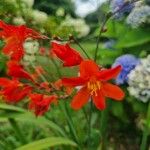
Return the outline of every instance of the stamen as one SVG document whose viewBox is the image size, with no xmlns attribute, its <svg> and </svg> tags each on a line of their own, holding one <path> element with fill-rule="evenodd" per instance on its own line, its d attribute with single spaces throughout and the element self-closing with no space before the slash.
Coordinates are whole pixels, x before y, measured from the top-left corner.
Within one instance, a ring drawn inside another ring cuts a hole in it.
<svg viewBox="0 0 150 150">
<path fill-rule="evenodd" d="M 97 86 L 100 91 L 101 85 L 102 84 L 98 81 L 96 81 Z"/>
<path fill-rule="evenodd" d="M 92 82 L 94 81 L 90 81 L 87 83 L 87 87 L 89 90 L 91 95 L 93 95 L 97 96 L 97 91 L 100 90 L 101 86 L 101 82 L 100 81 L 96 81 Z"/>
</svg>

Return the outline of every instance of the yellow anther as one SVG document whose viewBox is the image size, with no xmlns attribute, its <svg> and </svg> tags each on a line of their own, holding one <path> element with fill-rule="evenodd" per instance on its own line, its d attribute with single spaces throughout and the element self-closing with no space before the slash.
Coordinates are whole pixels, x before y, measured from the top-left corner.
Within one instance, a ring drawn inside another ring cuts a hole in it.
<svg viewBox="0 0 150 150">
<path fill-rule="evenodd" d="M 18 84 L 19 87 L 23 87 L 23 84 L 21 83 Z"/>
<path fill-rule="evenodd" d="M 100 91 L 101 85 L 100 81 L 96 81 L 97 86 Z"/>
<path fill-rule="evenodd" d="M 92 82 L 91 86 L 91 90 L 95 89 L 94 88 L 94 84 Z"/>
<path fill-rule="evenodd" d="M 100 81 L 96 81 L 92 82 L 94 81 L 90 81 L 87 83 L 87 87 L 89 90 L 91 95 L 93 95 L 97 96 L 97 91 L 100 90 L 101 86 L 101 82 Z"/>
<path fill-rule="evenodd" d="M 90 89 L 90 82 L 87 83 L 87 88 Z"/>
</svg>

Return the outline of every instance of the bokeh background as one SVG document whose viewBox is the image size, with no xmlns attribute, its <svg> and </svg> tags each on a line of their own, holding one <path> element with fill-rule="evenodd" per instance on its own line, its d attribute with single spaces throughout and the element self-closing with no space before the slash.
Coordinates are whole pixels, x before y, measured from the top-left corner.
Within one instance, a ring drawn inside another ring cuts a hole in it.
<svg viewBox="0 0 150 150">
<path fill-rule="evenodd" d="M 36 118 L 34 115 L 25 108 L 21 108 L 25 104 L 10 105 L 0 102 L 0 150 L 13 150 L 26 144 L 42 139 L 53 137 L 64 137 L 76 142 L 76 137 L 74 140 L 74 131 L 78 139 L 82 150 L 94 150 L 101 149 L 101 143 L 100 130 L 105 137 L 107 137 L 107 146 L 106 150 L 139 150 L 143 133 L 146 132 L 148 140 L 147 143 L 146 150 L 150 149 L 150 131 L 149 126 L 145 132 L 145 127 L 146 122 L 150 127 L 150 121 L 147 123 L 146 117 L 150 115 L 147 114 L 150 97 L 150 14 L 150 0 L 142 0 L 135 3 L 129 2 L 126 8 L 115 14 L 106 24 L 106 32 L 103 33 L 101 37 L 98 52 L 98 63 L 104 67 L 110 67 L 121 63 L 124 67 L 124 72 L 115 82 L 123 88 L 126 94 L 124 101 L 117 103 L 113 101 L 109 102 L 110 108 L 103 112 L 109 117 L 105 118 L 106 124 L 102 128 L 99 124 L 102 120 L 100 119 L 103 114 L 94 108 L 92 116 L 91 141 L 87 141 L 87 132 L 86 113 L 81 110 L 77 112 L 69 108 L 70 99 L 67 102 L 67 110 L 63 105 L 61 100 L 59 107 L 55 106 L 44 116 Z M 73 35 L 84 48 L 89 55 L 93 57 L 100 28 L 105 16 L 109 12 L 114 12 L 126 2 L 122 0 L 113 0 L 109 1 L 101 0 L 0 0 L 0 19 L 10 24 L 17 25 L 25 25 L 36 30 L 45 35 L 51 38 L 56 37 L 60 37 L 63 41 L 68 41 L 70 35 Z M 39 45 L 49 48 L 49 43 L 33 41 L 29 41 L 26 45 L 27 53 L 24 58 L 24 62 L 30 65 L 30 62 L 36 61 L 36 63 L 41 64 L 48 73 L 47 79 L 53 81 L 58 79 L 58 73 L 55 66 L 45 58 L 40 56 L 36 55 Z M 54 150 L 67 150 L 78 149 L 74 144 L 62 138 L 62 139 L 53 138 L 50 142 L 45 140 L 44 144 L 51 143 Z M 0 76 L 6 76 L 6 57 L 0 52 Z M 58 60 L 62 74 L 70 76 L 78 73 L 74 67 L 71 71 L 63 68 Z M 72 131 L 68 126 L 69 120 L 70 119 L 75 123 L 75 130 Z M 72 47 L 74 47 L 84 55 L 79 46 L 72 42 Z M 0 39 L 0 48 L 2 49 L 4 42 Z M 39 143 L 34 145 L 35 150 L 39 148 Z M 133 69 L 135 69 L 127 78 L 127 74 Z M 33 150 L 32 147 L 25 150 Z M 64 144 L 66 141 L 66 146 L 59 144 Z M 140 64 L 136 69 L 135 68 L 140 62 Z M 71 115 L 68 117 L 68 113 Z"/>
</svg>

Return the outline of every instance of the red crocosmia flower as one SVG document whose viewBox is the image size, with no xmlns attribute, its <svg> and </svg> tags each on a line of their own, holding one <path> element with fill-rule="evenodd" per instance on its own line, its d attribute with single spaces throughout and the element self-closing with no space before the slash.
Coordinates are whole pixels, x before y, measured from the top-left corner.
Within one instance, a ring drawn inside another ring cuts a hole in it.
<svg viewBox="0 0 150 150">
<path fill-rule="evenodd" d="M 44 89 L 48 92 L 52 91 L 51 90 L 50 85 L 48 82 L 43 82 L 40 84 L 40 88 L 43 89 Z"/>
<path fill-rule="evenodd" d="M 119 101 L 123 99 L 124 95 L 124 92 L 117 86 L 107 82 L 107 81 L 116 77 L 121 70 L 121 66 L 117 66 L 117 67 L 111 69 L 107 69 L 103 70 L 99 68 L 99 67 L 94 61 L 90 60 L 84 60 L 86 61 L 82 61 L 80 65 L 80 75 L 79 77 L 69 78 L 63 78 L 62 81 L 65 86 L 74 86 L 72 87 L 78 86 L 82 86 L 80 90 L 78 92 L 74 97 L 71 103 L 72 108 L 76 109 L 80 109 L 85 103 L 87 103 L 90 97 L 92 98 L 93 102 L 97 108 L 101 110 L 105 109 L 105 97 L 112 98 Z"/>
<path fill-rule="evenodd" d="M 69 66 L 67 67 L 72 66 L 79 65 L 83 59 L 82 58 L 78 52 L 70 47 L 69 44 L 67 44 L 63 45 L 55 42 L 52 42 L 52 53 L 53 53 L 59 58 L 63 61 L 63 66 Z"/>
<path fill-rule="evenodd" d="M 57 90 L 62 90 L 63 86 L 64 87 L 61 79 L 59 79 L 53 83 L 53 87 Z M 71 94 L 73 90 L 73 88 L 69 86 L 66 86 L 64 90 L 66 91 L 64 92 L 68 95 L 72 95 Z"/>
<path fill-rule="evenodd" d="M 0 92 L 1 96 L 3 96 L 6 102 L 11 103 L 16 103 L 18 102 L 27 96 L 32 91 L 32 87 L 31 86 L 22 84 L 22 83 L 15 79 L 14 80 L 10 80 L 6 78 L 0 78 L 0 88 L 1 88 Z"/>
<path fill-rule="evenodd" d="M 49 108 L 51 103 L 52 103 L 56 104 L 57 102 L 57 97 L 53 95 L 51 96 L 40 94 L 34 93 L 36 94 L 30 94 L 30 96 L 29 96 L 31 101 L 29 105 L 29 109 L 34 111 L 34 112 L 36 116 L 40 116 L 44 114 L 44 113 L 48 111 Z"/>
<path fill-rule="evenodd" d="M 6 44 L 3 48 L 3 53 L 11 57 L 11 59 L 18 60 L 19 60 L 23 57 L 24 53 L 23 44 L 27 38 L 35 38 L 33 39 L 42 38 L 47 38 L 44 36 L 42 36 L 37 32 L 31 29 L 26 27 L 25 25 L 17 26 L 10 25 L 6 24 L 2 21 L 0 19 L 0 38 L 4 40 Z"/>
<path fill-rule="evenodd" d="M 63 80 L 60 79 L 56 80 L 53 84 L 53 86 L 56 90 L 60 90 L 63 86 L 62 81 Z"/>
<path fill-rule="evenodd" d="M 22 65 L 18 64 L 20 63 L 16 61 L 11 60 L 13 61 L 8 61 L 7 64 L 7 69 L 8 67 L 7 73 L 8 75 L 16 78 L 23 78 L 28 79 L 33 81 L 33 79 L 29 73 L 24 70 Z"/>
</svg>

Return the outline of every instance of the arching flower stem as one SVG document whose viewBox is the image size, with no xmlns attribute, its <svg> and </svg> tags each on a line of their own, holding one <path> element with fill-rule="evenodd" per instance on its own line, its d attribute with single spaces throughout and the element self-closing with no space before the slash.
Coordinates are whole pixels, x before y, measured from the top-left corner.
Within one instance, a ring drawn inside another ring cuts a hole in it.
<svg viewBox="0 0 150 150">
<path fill-rule="evenodd" d="M 143 131 L 142 142 L 141 140 L 140 150 L 146 150 L 148 145 L 147 146 L 148 143 L 147 142 L 149 134 L 150 128 L 150 101 L 148 105 L 147 116 L 145 122 L 145 126 Z"/>
<path fill-rule="evenodd" d="M 105 15 L 104 19 L 101 26 L 100 27 L 99 34 L 97 38 L 96 49 L 95 48 L 94 59 L 95 63 L 97 60 L 97 55 L 99 47 L 100 39 L 103 32 L 105 32 L 105 28 L 104 30 L 106 24 L 110 18 L 112 18 L 115 14 L 119 12 L 123 9 L 125 8 L 123 7 L 125 7 L 129 4 L 128 0 L 124 5 L 114 12 L 113 13 L 109 12 Z M 139 0 L 132 0 L 134 1 L 130 2 L 130 4 L 133 3 L 137 2 Z"/>
</svg>

